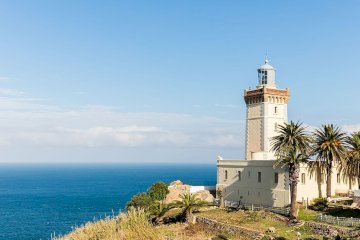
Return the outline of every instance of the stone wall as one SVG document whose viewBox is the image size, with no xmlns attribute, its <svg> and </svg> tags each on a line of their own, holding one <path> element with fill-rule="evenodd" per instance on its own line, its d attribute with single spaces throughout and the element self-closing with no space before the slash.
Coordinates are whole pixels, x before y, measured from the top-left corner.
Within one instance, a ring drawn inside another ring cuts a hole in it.
<svg viewBox="0 0 360 240">
<path fill-rule="evenodd" d="M 195 216 L 195 222 L 197 223 L 204 224 L 206 228 L 214 229 L 220 232 L 227 233 L 237 237 L 243 237 L 251 239 L 260 239 L 265 235 L 260 232 L 242 227 L 237 226 L 229 224 L 225 224 L 214 220 L 203 217 L 197 216 Z"/>
<path fill-rule="evenodd" d="M 335 237 L 339 234 L 340 235 L 345 235 L 351 237 L 356 238 L 360 237 L 360 230 L 356 230 L 349 228 L 338 227 L 333 225 L 329 225 L 327 224 L 310 221 L 306 221 L 304 225 L 311 228 L 318 234 L 328 236 Z"/>
</svg>

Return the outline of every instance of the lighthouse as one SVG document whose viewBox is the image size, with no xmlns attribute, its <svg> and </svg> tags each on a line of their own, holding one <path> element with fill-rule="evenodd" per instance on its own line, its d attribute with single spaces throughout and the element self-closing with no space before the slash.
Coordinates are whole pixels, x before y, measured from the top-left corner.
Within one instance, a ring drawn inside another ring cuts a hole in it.
<svg viewBox="0 0 360 240">
<path fill-rule="evenodd" d="M 274 67 L 270 65 L 267 56 L 265 59 L 265 63 L 257 69 L 258 77 L 258 83 L 255 89 L 244 89 L 244 99 L 247 107 L 246 116 L 246 133 L 245 156 L 246 160 L 274 160 L 275 158 L 274 154 L 271 150 L 271 138 L 278 134 L 276 132 L 278 126 L 288 122 L 287 109 L 289 98 L 289 89 L 278 89 L 276 86 L 276 71 Z"/>
</svg>

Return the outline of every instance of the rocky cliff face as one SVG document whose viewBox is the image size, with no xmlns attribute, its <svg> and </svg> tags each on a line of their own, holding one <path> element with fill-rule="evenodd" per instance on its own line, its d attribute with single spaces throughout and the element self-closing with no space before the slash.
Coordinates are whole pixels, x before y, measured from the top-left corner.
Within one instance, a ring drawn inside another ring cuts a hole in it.
<svg viewBox="0 0 360 240">
<path fill-rule="evenodd" d="M 169 192 L 167 195 L 167 196 L 164 201 L 167 205 L 168 204 L 176 200 L 181 200 L 180 197 L 180 195 L 190 191 L 191 186 L 186 184 L 185 184 L 179 180 L 177 180 L 175 181 L 170 183 L 168 189 L 169 187 Z M 197 196 L 202 200 L 211 203 L 214 201 L 214 197 L 212 196 L 208 190 L 201 190 L 197 192 L 196 191 Z"/>
</svg>

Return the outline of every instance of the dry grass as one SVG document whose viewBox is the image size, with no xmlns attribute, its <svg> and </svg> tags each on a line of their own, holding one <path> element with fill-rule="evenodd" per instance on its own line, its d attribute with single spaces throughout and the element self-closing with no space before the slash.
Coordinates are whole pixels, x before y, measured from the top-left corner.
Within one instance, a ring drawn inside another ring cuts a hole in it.
<svg viewBox="0 0 360 240">
<path fill-rule="evenodd" d="M 69 234 L 61 238 L 57 238 L 57 240 L 95 240 L 99 239 L 103 240 L 128 239 L 151 240 L 155 240 L 162 239 L 160 232 L 157 228 L 154 228 L 152 224 L 148 220 L 148 215 L 144 210 L 140 209 L 131 209 L 125 214 L 121 214 L 118 216 L 111 218 L 107 218 L 100 220 L 96 222 L 88 222 L 85 226 L 77 228 Z"/>
<path fill-rule="evenodd" d="M 182 223 L 155 226 L 149 223 L 147 213 L 143 210 L 132 209 L 125 214 L 121 214 L 115 217 L 103 219 L 96 222 L 92 222 L 88 223 L 84 226 L 75 229 L 74 231 L 63 237 L 59 237 L 53 240 L 135 240 L 198 240 L 211 239 L 219 233 L 205 228 L 201 225 L 198 224 L 194 225 L 189 225 Z M 240 239 L 232 237 L 231 239 L 240 240 Z"/>
</svg>

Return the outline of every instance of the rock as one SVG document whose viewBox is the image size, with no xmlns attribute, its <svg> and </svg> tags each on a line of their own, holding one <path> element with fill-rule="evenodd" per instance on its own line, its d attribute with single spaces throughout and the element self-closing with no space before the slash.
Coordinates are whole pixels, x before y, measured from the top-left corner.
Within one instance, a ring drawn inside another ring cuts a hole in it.
<svg viewBox="0 0 360 240">
<path fill-rule="evenodd" d="M 168 188 L 169 192 L 166 197 L 164 201 L 165 204 L 173 203 L 172 202 L 177 200 L 181 200 L 180 196 L 190 191 L 191 186 L 183 183 L 179 180 L 178 180 L 171 182 Z M 208 190 L 201 190 L 197 192 L 196 193 L 198 198 L 204 201 L 211 203 L 213 203 L 214 199 L 214 198 L 210 193 Z"/>
<path fill-rule="evenodd" d="M 330 230 L 329 233 L 330 236 L 333 237 L 337 237 L 338 235 L 338 231 L 336 230 Z"/>
<path fill-rule="evenodd" d="M 170 186 L 179 185 L 184 185 L 183 182 L 180 181 L 180 180 L 176 180 L 172 182 L 168 185 Z"/>
<path fill-rule="evenodd" d="M 199 198 L 203 201 L 205 201 L 211 203 L 214 201 L 214 198 L 212 194 L 209 194 L 211 193 L 207 190 L 201 190 L 197 192 L 196 193 L 198 198 Z"/>
<path fill-rule="evenodd" d="M 268 233 L 275 233 L 275 227 L 269 227 L 267 230 Z"/>
</svg>

